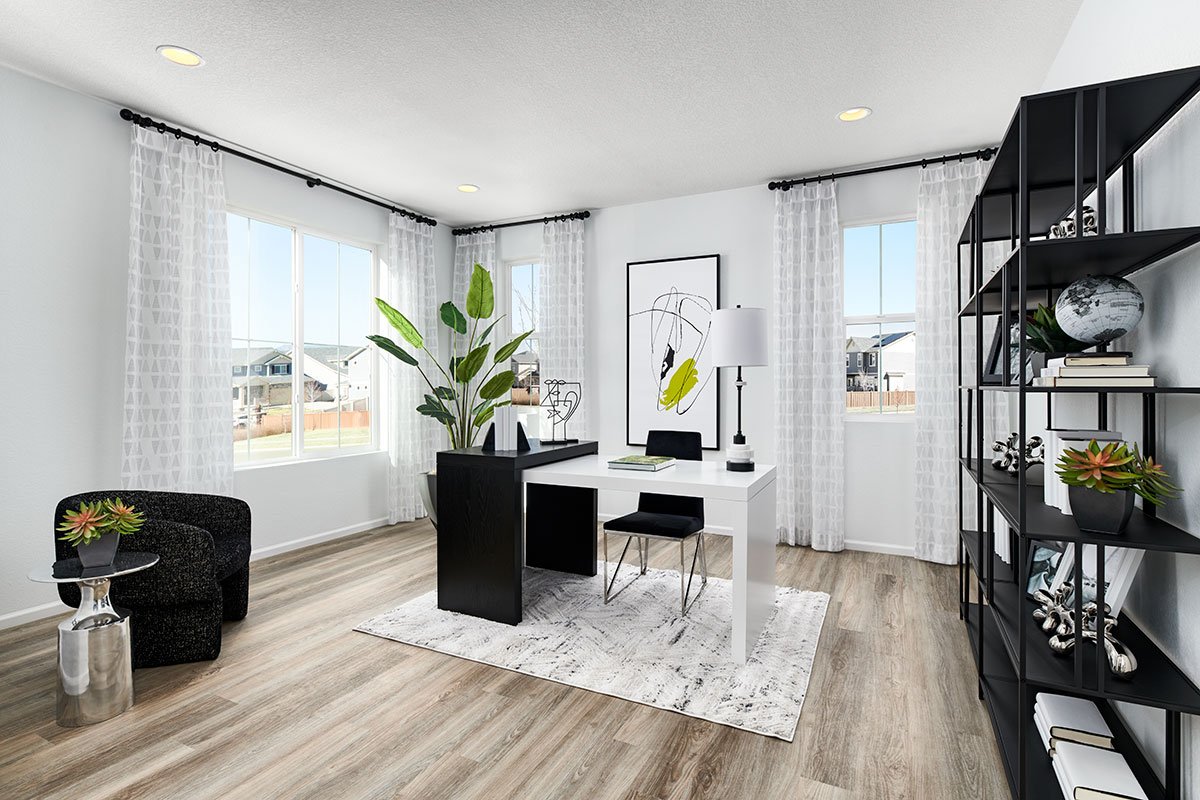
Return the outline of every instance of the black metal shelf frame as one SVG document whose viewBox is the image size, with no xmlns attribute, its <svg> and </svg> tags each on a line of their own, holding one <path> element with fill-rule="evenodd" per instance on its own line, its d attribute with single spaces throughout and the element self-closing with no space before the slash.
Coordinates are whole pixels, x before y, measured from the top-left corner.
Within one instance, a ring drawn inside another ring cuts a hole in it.
<svg viewBox="0 0 1200 800">
<path fill-rule="evenodd" d="M 1033 697 L 1042 690 L 1094 698 L 1113 728 L 1119 746 L 1150 797 L 1180 800 L 1182 788 L 1182 713 L 1200 714 L 1200 690 L 1139 627 L 1122 614 L 1117 630 L 1139 658 L 1139 671 L 1126 680 L 1115 678 L 1094 645 L 1076 647 L 1071 657 L 1055 657 L 1032 617 L 1034 602 L 1025 596 L 1030 548 L 1039 539 L 1097 546 L 1097 603 L 1104 606 L 1104 547 L 1118 547 L 1200 554 L 1200 539 L 1156 517 L 1154 506 L 1139 511 L 1120 538 L 1081 533 L 1071 518 L 1042 503 L 1041 486 L 1031 485 L 1023 450 L 1015 479 L 989 468 L 984 453 L 984 398 L 990 391 L 1016 394 L 1019 440 L 1027 441 L 1029 396 L 1046 396 L 1047 424 L 1052 424 L 1053 398 L 1059 394 L 1095 394 L 1097 428 L 1108 427 L 1110 395 L 1141 394 L 1142 452 L 1156 456 L 1156 403 L 1158 394 L 1200 394 L 1198 387 L 1031 387 L 1010 373 L 1009 359 L 1003 357 L 999 384 L 984 379 L 984 315 L 999 316 L 1003 354 L 1008 352 L 1011 324 L 1039 302 L 1052 303 L 1057 292 L 1086 274 L 1125 276 L 1200 242 L 1200 227 L 1139 231 L 1135 229 L 1134 158 L 1137 151 L 1200 91 L 1200 66 L 1022 98 L 972 207 L 960 239 L 958 268 L 958 353 L 963 353 L 964 325 L 974 325 L 974 376 L 967 376 L 959 358 L 959 603 L 976 663 L 980 697 L 987 705 L 1014 798 L 1060 797 L 1050 764 L 1032 722 Z M 1166 736 L 1165 784 L 1160 782 L 1110 704 L 1115 700 L 1164 709 Z M 1083 204 L 1094 191 L 1097 233 L 1085 237 L 1082 223 L 1069 238 L 1045 239 L 1050 226 Z M 1010 526 L 1011 567 L 994 554 L 996 511 Z M 1121 209 L 1119 229 L 1109 233 L 1108 182 L 1120 176 Z M 984 243 L 1006 240 L 1010 246 L 998 269 L 984 273 Z M 969 485 L 975 489 L 975 519 L 967 521 L 961 499 Z M 1018 338 L 1016 364 L 1026 364 L 1029 354 L 1024 335 Z M 1082 585 L 1083 558 L 1076 558 L 1074 581 Z M 1075 614 L 1082 617 L 1082 592 L 1077 592 Z"/>
</svg>

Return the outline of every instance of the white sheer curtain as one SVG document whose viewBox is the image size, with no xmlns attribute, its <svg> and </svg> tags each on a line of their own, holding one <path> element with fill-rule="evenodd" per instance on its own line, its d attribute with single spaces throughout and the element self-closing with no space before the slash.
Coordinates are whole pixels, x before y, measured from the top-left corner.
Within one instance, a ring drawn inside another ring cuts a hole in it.
<svg viewBox="0 0 1200 800">
<path fill-rule="evenodd" d="M 234 480 L 230 380 L 232 360 L 230 282 L 222 153 L 136 126 L 132 128 L 130 235 L 122 473 L 122 486 L 129 488 L 229 494 Z"/>
<path fill-rule="evenodd" d="M 921 170 L 918 196 L 916 302 L 916 423 L 915 496 L 916 556 L 924 560 L 948 564 L 957 562 L 958 514 L 957 406 L 959 399 L 956 366 L 960 357 L 956 335 L 960 299 L 957 295 L 958 240 L 985 172 L 984 164 L 977 160 L 933 165 Z M 970 340 L 963 343 L 973 348 L 973 325 Z"/>
<path fill-rule="evenodd" d="M 572 219 L 552 222 L 544 224 L 539 277 L 539 371 L 542 379 L 551 378 L 580 383 L 586 397 L 588 388 L 584 383 L 586 360 L 584 314 L 584 238 L 585 224 L 583 220 Z M 569 421 L 569 434 L 574 438 L 585 438 L 588 431 L 588 403 L 581 402 Z"/>
<path fill-rule="evenodd" d="M 843 464 L 845 397 L 845 333 L 843 321 L 843 271 L 835 186 L 822 181 L 777 192 L 774 231 L 774 366 L 776 390 L 778 484 L 777 523 L 780 542 L 832 551 L 844 549 Z"/>
<path fill-rule="evenodd" d="M 428 389 L 417 369 L 381 352 L 388 376 L 388 398 L 387 445 L 389 461 L 388 476 L 388 519 L 390 524 L 413 520 L 426 514 L 417 483 L 424 479 L 423 474 L 434 469 L 439 435 L 439 424 L 415 411 Z M 432 227 L 392 213 L 389 223 L 387 274 L 382 298 L 404 314 L 425 337 L 429 349 L 437 355 L 438 321 Z M 417 358 L 425 374 L 436 380 L 437 370 L 427 355 L 401 341 L 397 342 Z"/>
<path fill-rule="evenodd" d="M 455 236 L 455 254 L 453 278 L 453 302 L 465 315 L 465 303 L 471 276 L 475 262 L 481 264 L 495 279 L 496 257 L 496 231 L 490 230 L 482 232 Z"/>
</svg>

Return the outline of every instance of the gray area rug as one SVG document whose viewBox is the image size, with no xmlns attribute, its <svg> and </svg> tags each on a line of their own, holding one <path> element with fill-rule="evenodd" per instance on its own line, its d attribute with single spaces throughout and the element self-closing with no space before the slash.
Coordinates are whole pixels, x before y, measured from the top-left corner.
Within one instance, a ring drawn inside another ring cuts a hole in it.
<svg viewBox="0 0 1200 800">
<path fill-rule="evenodd" d="M 529 568 L 525 569 L 523 622 L 515 627 L 438 609 L 433 591 L 364 622 L 354 630 L 789 741 L 793 739 L 807 688 L 829 599 L 828 594 L 777 587 L 775 609 L 746 665 L 733 664 L 730 654 L 731 581 L 713 578 L 686 617 L 679 617 L 679 573 L 672 571 L 650 570 L 607 606 L 602 601 L 602 576 L 592 578 Z M 624 568 L 621 579 L 634 574 Z"/>
</svg>

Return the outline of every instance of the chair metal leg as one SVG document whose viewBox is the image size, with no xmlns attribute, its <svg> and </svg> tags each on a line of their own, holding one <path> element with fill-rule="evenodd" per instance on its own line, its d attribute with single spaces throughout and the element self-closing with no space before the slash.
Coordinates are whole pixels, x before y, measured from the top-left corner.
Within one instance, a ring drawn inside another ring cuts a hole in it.
<svg viewBox="0 0 1200 800">
<path fill-rule="evenodd" d="M 620 568 L 623 564 L 624 559 L 631 542 L 636 537 L 628 535 L 617 564 L 614 570 L 611 583 L 608 579 L 608 553 L 607 530 L 604 532 L 604 605 L 614 599 L 631 584 L 636 580 L 637 576 L 616 592 L 611 592 L 612 588 L 616 583 Z M 637 537 L 639 541 L 639 554 L 641 551 L 641 537 Z M 645 574 L 644 566 L 639 574 Z"/>
<path fill-rule="evenodd" d="M 703 532 L 697 534 L 697 539 L 690 571 L 686 579 L 685 586 L 684 569 L 685 565 L 683 540 L 680 541 L 680 548 L 681 568 L 680 572 L 681 580 L 681 616 L 686 616 L 688 605 L 687 599 L 690 594 L 690 589 L 698 558 L 701 564 L 702 576 L 701 586 L 696 595 L 692 600 L 692 606 L 698 600 L 707 584 L 707 575 L 706 554 L 703 541 Z"/>
</svg>

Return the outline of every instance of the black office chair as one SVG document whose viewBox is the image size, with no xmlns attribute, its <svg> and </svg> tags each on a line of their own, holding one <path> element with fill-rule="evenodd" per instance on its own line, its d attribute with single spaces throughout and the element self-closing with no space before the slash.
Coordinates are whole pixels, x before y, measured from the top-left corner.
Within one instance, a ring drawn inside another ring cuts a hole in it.
<svg viewBox="0 0 1200 800">
<path fill-rule="evenodd" d="M 704 498 L 684 497 L 643 492 L 639 494 L 638 511 L 604 522 L 604 604 L 608 603 L 636 580 L 637 576 L 616 592 L 611 592 L 630 543 L 637 538 L 641 575 L 646 573 L 650 540 L 678 541 L 680 549 L 681 615 L 686 615 L 691 584 L 698 558 L 701 566 L 702 580 L 700 589 L 692 600 L 693 606 L 707 584 L 707 567 L 703 533 L 704 523 Z M 648 432 L 645 455 L 650 456 L 667 456 L 682 460 L 702 460 L 702 441 L 700 432 L 652 430 Z M 628 536 L 610 584 L 608 577 L 608 535 L 609 531 Z M 684 542 L 691 537 L 697 537 L 691 568 L 685 582 L 685 557 Z"/>
</svg>

